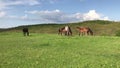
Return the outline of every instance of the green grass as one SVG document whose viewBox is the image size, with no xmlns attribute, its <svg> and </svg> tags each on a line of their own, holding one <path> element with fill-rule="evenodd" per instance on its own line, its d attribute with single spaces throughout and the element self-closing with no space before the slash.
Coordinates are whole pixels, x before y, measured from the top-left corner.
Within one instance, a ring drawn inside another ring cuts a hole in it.
<svg viewBox="0 0 120 68">
<path fill-rule="evenodd" d="M 0 68 L 120 68 L 120 39 L 119 37 L 107 36 L 83 36 L 83 37 L 75 35 L 70 37 L 57 35 L 55 34 L 46 34 L 32 33 L 31 36 L 27 37 L 25 37 L 21 34 L 23 33 L 11 33 L 3 32 L 5 33 L 0 33 Z"/>
</svg>

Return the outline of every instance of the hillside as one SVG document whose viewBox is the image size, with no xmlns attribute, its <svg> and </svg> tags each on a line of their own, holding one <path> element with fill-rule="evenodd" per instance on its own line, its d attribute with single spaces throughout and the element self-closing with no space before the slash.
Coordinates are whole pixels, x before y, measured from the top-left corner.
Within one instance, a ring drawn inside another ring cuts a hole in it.
<svg viewBox="0 0 120 68">
<path fill-rule="evenodd" d="M 69 25 L 71 28 L 73 32 L 73 35 L 77 35 L 77 32 L 76 27 L 79 26 L 85 27 L 83 26 L 88 27 L 89 27 L 93 30 L 94 34 L 94 35 L 107 36 L 115 36 L 117 33 L 117 36 L 120 32 L 120 23 L 119 22 L 107 21 L 97 20 L 93 20 L 95 21 L 90 21 L 78 22 L 74 23 L 62 24 L 41 24 L 35 25 L 21 26 L 14 28 L 7 29 L 3 30 L 0 30 L 0 31 L 5 32 L 3 31 L 12 32 L 21 32 L 22 28 L 24 27 L 28 27 L 31 33 L 44 33 L 57 34 L 58 33 L 58 29 L 65 26 L 65 25 Z"/>
</svg>

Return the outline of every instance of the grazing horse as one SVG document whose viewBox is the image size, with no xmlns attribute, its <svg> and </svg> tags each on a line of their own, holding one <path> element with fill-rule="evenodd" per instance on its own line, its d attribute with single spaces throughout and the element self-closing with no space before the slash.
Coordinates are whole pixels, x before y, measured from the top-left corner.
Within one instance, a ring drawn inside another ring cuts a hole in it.
<svg viewBox="0 0 120 68">
<path fill-rule="evenodd" d="M 29 32 L 28 28 L 23 28 L 23 31 L 22 29 L 24 36 L 29 36 Z"/>
<path fill-rule="evenodd" d="M 75 27 L 78 29 L 79 35 L 83 35 L 81 36 L 86 35 L 93 35 L 93 31 L 88 27 Z"/>
<path fill-rule="evenodd" d="M 60 33 L 57 33 L 62 35 L 63 33 L 68 36 L 73 34 L 72 33 L 72 32 L 70 27 L 68 26 L 66 26 L 62 28 L 59 28 L 58 32 Z"/>
</svg>

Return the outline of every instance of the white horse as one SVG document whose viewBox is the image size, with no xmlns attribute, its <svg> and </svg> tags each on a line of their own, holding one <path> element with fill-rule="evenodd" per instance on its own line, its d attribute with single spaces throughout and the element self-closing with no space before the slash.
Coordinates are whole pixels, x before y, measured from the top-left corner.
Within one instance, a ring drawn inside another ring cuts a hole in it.
<svg viewBox="0 0 120 68">
<path fill-rule="evenodd" d="M 69 35 L 67 36 L 72 35 L 72 32 L 69 26 L 65 26 L 65 31 L 66 31 L 65 35 Z"/>
<path fill-rule="evenodd" d="M 59 31 L 58 35 L 59 34 L 63 35 L 61 34 L 63 33 L 68 36 L 73 34 L 72 33 L 72 32 L 69 26 L 66 26 L 62 28 L 59 28 L 58 32 Z"/>
</svg>

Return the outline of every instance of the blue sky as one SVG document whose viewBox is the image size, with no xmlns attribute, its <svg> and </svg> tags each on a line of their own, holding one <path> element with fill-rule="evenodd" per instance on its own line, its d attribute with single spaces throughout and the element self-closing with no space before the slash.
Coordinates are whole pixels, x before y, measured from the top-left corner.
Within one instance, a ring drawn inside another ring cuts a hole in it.
<svg viewBox="0 0 120 68">
<path fill-rule="evenodd" d="M 120 7 L 119 9 L 120 4 L 120 0 L 0 0 L 0 28 L 7 28 L 19 26 L 24 25 L 38 24 L 49 23 L 67 23 L 90 20 L 105 20 L 120 21 Z"/>
</svg>

